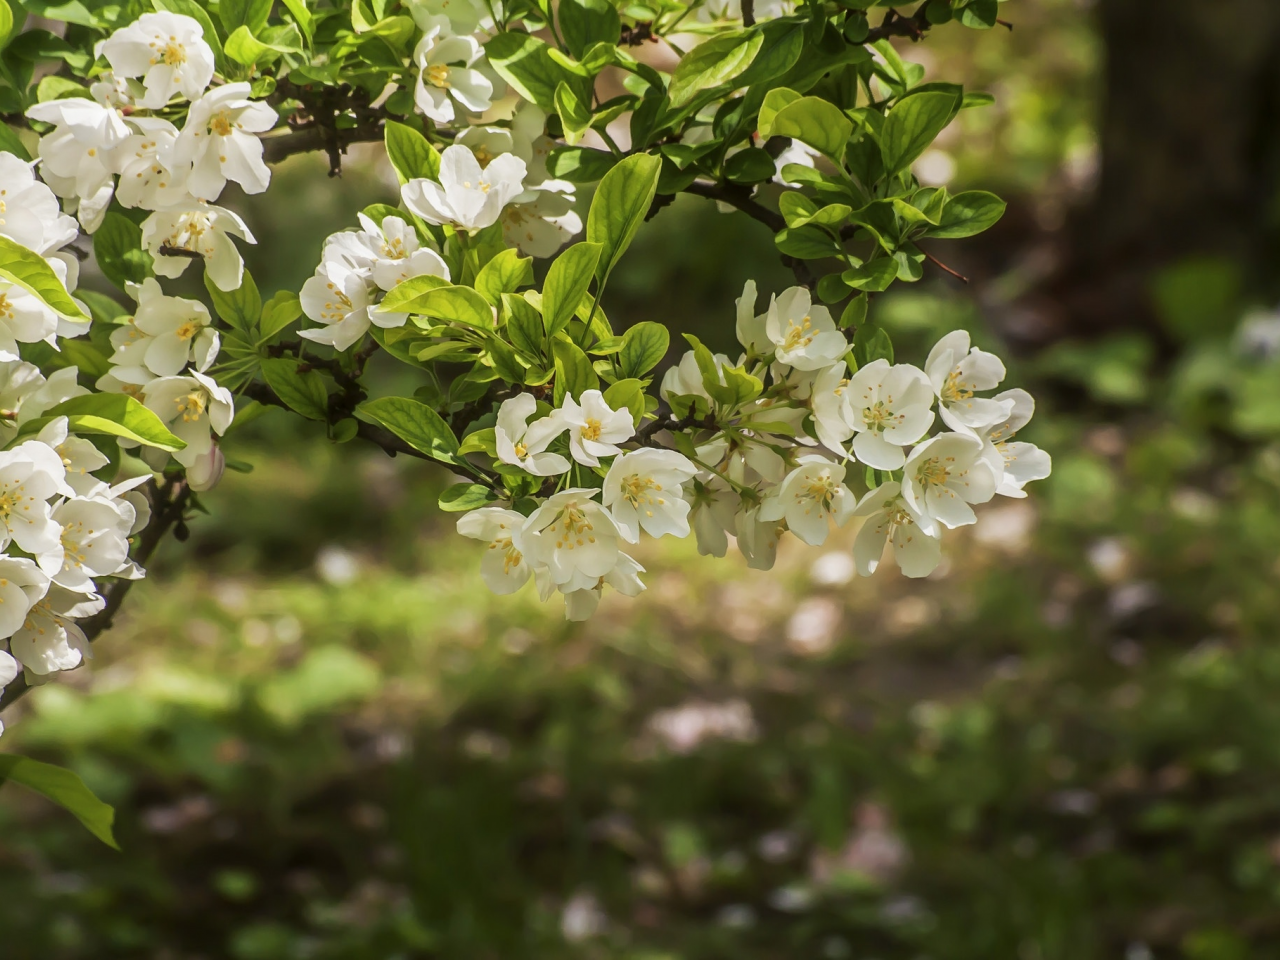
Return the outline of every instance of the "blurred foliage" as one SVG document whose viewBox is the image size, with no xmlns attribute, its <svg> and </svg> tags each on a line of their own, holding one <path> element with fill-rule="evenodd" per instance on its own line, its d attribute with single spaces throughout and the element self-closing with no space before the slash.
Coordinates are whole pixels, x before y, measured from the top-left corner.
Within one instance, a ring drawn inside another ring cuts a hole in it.
<svg viewBox="0 0 1280 960">
<path fill-rule="evenodd" d="M 448 521 L 433 506 L 448 477 L 421 464 L 336 452 L 312 426 L 270 413 L 227 455 L 256 469 L 225 480 L 186 544 L 170 543 L 89 669 L 33 693 L 12 720 L 3 745 L 71 766 L 118 810 L 116 855 L 34 794 L 0 793 L 0 957 L 9 958 L 556 958 L 944 958 L 948 960 L 1239 960 L 1280 954 L 1280 666 L 1277 544 L 1280 540 L 1280 317 L 1243 301 L 1232 264 L 1207 260 L 1178 266 L 1157 282 L 1165 340 L 1130 332 L 1092 343 L 1061 343 L 1010 372 L 1043 399 L 1027 437 L 1055 453 L 1055 473 L 1025 500 L 989 506 L 930 581 L 853 581 L 848 539 L 784 553 L 771 575 L 697 559 L 692 544 L 663 541 L 643 557 L 651 589 L 638 601 L 607 602 L 590 624 L 569 625 L 527 593 L 495 600 L 477 578 L 478 549 L 441 536 Z M 1020 185 L 1052 198 L 1087 150 L 1094 47 L 1079 2 L 1006 6 L 1018 29 L 912 51 L 916 57 L 959 58 L 993 78 L 1005 112 L 986 132 L 967 128 L 954 144 L 959 183 Z M 781 287 L 766 234 L 707 205 L 681 201 L 641 232 L 627 286 L 612 290 L 611 313 L 629 321 L 655 315 L 714 337 L 731 327 L 732 299 L 748 275 Z M 310 157 L 279 177 L 269 202 L 249 207 L 264 288 L 297 285 L 345 211 L 388 192 L 375 166 L 351 165 L 340 183 L 302 175 Z M 875 316 L 907 351 L 960 324 L 987 338 L 976 303 L 929 287 L 878 301 Z M 314 222 L 314 250 L 284 246 L 272 224 Z"/>
</svg>

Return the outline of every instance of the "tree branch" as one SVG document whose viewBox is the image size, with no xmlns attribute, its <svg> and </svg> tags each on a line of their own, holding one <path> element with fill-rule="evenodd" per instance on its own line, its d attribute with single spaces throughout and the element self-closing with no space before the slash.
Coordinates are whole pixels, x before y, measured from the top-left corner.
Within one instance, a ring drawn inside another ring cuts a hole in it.
<svg viewBox="0 0 1280 960">
<path fill-rule="evenodd" d="M 185 539 L 185 515 L 192 492 L 183 480 L 169 479 L 159 486 L 152 479 L 145 488 L 152 507 L 151 519 L 138 538 L 131 559 L 142 565 L 148 561 L 171 528 L 177 527 L 180 539 Z M 105 605 L 102 611 L 78 623 L 90 642 L 111 627 L 115 616 L 136 580 L 115 580 L 103 593 Z M 4 710 L 26 694 L 30 688 L 24 673 L 7 686 L 0 698 L 0 711 Z"/>
<path fill-rule="evenodd" d="M 920 41 L 932 25 L 925 14 L 927 2 L 922 2 L 911 17 L 904 17 L 891 7 L 887 12 L 880 26 L 870 29 L 863 43 L 870 44 L 892 37 L 908 37 L 914 42 Z"/>
</svg>

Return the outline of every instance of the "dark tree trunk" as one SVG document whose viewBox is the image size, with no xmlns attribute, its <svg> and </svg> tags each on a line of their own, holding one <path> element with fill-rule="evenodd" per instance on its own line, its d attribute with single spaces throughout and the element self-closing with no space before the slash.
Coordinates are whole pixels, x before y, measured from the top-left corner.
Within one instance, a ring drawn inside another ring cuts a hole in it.
<svg viewBox="0 0 1280 960">
<path fill-rule="evenodd" d="M 1089 204 L 1070 220 L 1068 248 L 1052 281 L 1042 290 L 1032 341 L 1093 334 L 1136 325 L 1159 330 L 1151 296 L 1151 279 L 1163 268 L 1193 256 L 1225 257 L 1242 266 L 1245 289 L 1260 299 L 1280 299 L 1280 0 L 1099 0 L 1097 13 L 1106 59 L 1099 126 L 1100 166 L 1096 191 Z"/>
</svg>

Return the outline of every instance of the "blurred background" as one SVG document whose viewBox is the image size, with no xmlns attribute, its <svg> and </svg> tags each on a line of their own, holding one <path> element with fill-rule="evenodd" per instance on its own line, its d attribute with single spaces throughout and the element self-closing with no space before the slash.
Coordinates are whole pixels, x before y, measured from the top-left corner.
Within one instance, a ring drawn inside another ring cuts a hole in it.
<svg viewBox="0 0 1280 960">
<path fill-rule="evenodd" d="M 3 747 L 71 766 L 116 809 L 122 855 L 103 847 L 62 811 L 19 788 L 0 790 L 0 957 L 11 958 L 544 958 L 904 960 L 1235 960 L 1280 956 L 1280 333 L 1276 236 L 1280 220 L 1280 7 L 1271 0 L 1012 0 L 1002 10 L 1013 32 L 945 29 L 903 52 L 937 77 L 996 94 L 996 107 L 966 112 L 916 168 L 923 181 L 1001 192 L 1011 210 L 989 235 L 930 248 L 974 281 L 966 288 L 941 275 L 875 302 L 903 357 L 920 359 L 937 334 L 960 325 L 1010 359 L 1010 383 L 1031 388 L 1040 405 L 1026 437 L 1053 452 L 1056 471 L 1024 500 L 988 504 L 977 526 L 947 539 L 945 565 L 926 582 L 907 582 L 894 569 L 857 581 L 846 535 L 815 551 L 791 540 L 772 574 L 697 557 L 691 541 L 655 543 L 641 555 L 650 589 L 637 602 L 608 597 L 592 622 L 571 626 L 529 593 L 494 599 L 477 577 L 480 546 L 456 537 L 434 503 L 448 476 L 430 466 L 329 444 L 314 425 L 271 412 L 227 450 L 253 472 L 228 474 L 184 544 L 168 543 L 87 669 L 34 692 L 7 719 Z M 763 227 L 684 197 L 643 229 L 607 303 L 615 326 L 654 318 L 728 349 L 735 297 L 748 276 L 769 292 L 789 284 Z M 353 157 L 340 181 L 327 180 L 322 157 L 296 158 L 280 169 L 268 197 L 240 205 L 260 240 L 249 261 L 263 291 L 299 287 L 318 260 L 322 238 L 395 190 L 375 151 Z"/>
</svg>

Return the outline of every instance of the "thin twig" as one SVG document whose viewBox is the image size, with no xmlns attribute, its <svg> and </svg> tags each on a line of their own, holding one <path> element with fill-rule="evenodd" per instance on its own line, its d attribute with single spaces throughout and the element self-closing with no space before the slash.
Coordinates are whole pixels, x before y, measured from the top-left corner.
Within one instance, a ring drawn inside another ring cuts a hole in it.
<svg viewBox="0 0 1280 960">
<path fill-rule="evenodd" d="M 964 283 L 969 284 L 969 279 L 960 273 L 939 260 L 931 254 L 922 250 L 926 258 L 935 265 L 947 273 Z"/>
</svg>

